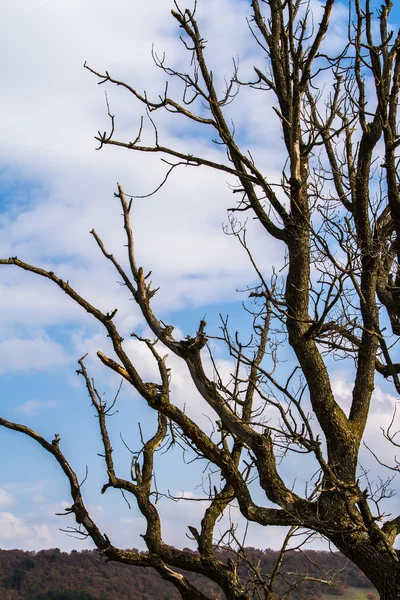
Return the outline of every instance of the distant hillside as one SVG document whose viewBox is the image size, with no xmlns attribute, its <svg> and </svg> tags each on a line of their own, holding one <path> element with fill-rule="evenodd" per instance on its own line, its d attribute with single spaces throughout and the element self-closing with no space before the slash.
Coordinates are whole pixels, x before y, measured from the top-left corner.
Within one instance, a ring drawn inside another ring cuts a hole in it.
<svg viewBox="0 0 400 600">
<path fill-rule="evenodd" d="M 0 550 L 0 599 L 5 600 L 180 600 L 180 596 L 172 585 L 162 580 L 154 570 L 107 562 L 96 550 L 66 553 L 56 549 L 38 551 L 37 553 L 18 550 Z M 287 554 L 281 569 L 282 573 L 277 582 L 278 597 L 300 579 L 303 579 L 296 591 L 291 591 L 286 597 L 290 600 L 305 598 L 309 600 L 322 600 L 324 594 L 329 593 L 340 597 L 348 586 L 365 589 L 365 598 L 372 600 L 377 598 L 370 583 L 362 573 L 341 555 L 327 552 L 309 551 L 307 553 L 293 552 Z M 271 550 L 262 551 L 252 548 L 247 548 L 248 556 L 255 562 L 259 562 L 263 576 L 267 577 L 275 565 L 278 553 Z M 189 579 L 213 600 L 223 600 L 224 596 L 218 587 L 200 576 L 191 574 Z M 324 572 L 331 576 L 335 573 L 335 587 L 328 587 L 314 580 L 326 578 Z M 247 574 L 244 564 L 240 569 L 244 579 Z M 230 556 L 225 552 L 220 554 L 226 561 Z"/>
</svg>

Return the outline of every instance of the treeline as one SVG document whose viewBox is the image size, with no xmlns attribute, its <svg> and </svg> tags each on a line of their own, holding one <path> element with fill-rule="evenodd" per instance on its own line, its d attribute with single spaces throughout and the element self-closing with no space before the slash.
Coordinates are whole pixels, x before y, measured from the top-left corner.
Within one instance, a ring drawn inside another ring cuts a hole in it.
<svg viewBox="0 0 400 600">
<path fill-rule="evenodd" d="M 8 600 L 181 600 L 173 585 L 166 582 L 151 568 L 143 568 L 108 562 L 95 550 L 73 551 L 69 554 L 58 549 L 27 552 L 19 550 L 0 550 L 0 599 Z M 310 550 L 304 553 L 295 551 L 286 554 L 276 581 L 277 598 L 288 591 L 287 599 L 298 600 L 305 597 L 311 600 L 321 600 L 322 594 L 329 593 L 340 597 L 348 586 L 361 587 L 371 590 L 369 596 L 372 600 L 375 596 L 370 583 L 358 569 L 340 554 Z M 272 550 L 262 551 L 249 547 L 246 551 L 249 561 L 258 566 L 263 579 L 267 580 L 276 565 L 278 553 Z M 223 600 L 224 596 L 216 585 L 199 575 L 189 573 L 187 578 L 213 600 Z M 240 573 L 250 590 L 254 588 L 254 576 L 250 572 L 244 560 L 239 566 Z M 221 556 L 226 562 L 234 558 L 233 554 L 221 550 Z M 329 587 L 320 580 L 332 581 Z"/>
</svg>

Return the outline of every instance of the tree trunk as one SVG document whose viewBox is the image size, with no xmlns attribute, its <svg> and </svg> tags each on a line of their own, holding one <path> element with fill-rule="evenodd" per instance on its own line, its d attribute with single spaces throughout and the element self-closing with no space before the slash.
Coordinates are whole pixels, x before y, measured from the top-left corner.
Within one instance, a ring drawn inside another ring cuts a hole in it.
<svg viewBox="0 0 400 600">
<path fill-rule="evenodd" d="M 360 569 L 368 578 L 380 594 L 380 600 L 400 600 L 400 552 L 384 546 L 383 540 L 373 540 L 366 538 L 364 534 L 357 533 L 353 535 L 351 540 L 347 539 L 340 540 L 336 538 L 334 543 L 344 555 L 357 565 Z"/>
</svg>

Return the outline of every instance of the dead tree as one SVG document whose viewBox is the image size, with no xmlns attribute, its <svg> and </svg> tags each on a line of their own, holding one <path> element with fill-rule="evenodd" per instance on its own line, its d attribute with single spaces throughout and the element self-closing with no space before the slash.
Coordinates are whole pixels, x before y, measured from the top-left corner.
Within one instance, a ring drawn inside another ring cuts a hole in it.
<svg viewBox="0 0 400 600">
<path fill-rule="evenodd" d="M 131 202 L 119 184 L 116 196 L 121 204 L 129 258 L 129 272 L 122 268 L 95 231 L 91 232 L 105 258 L 112 263 L 154 335 L 154 340 L 144 339 L 158 366 L 159 381 L 145 382 L 124 349 L 124 341 L 113 320 L 116 311 L 104 314 L 54 273 L 26 263 L 16 257 L 0 260 L 51 280 L 103 325 L 115 351 L 113 357 L 98 353 L 100 361 L 127 381 L 157 414 L 159 427 L 134 460 L 131 481 L 119 478 L 115 472 L 104 406 L 80 359 L 80 370 L 99 418 L 108 478 L 103 490 L 113 487 L 133 495 L 148 524 L 145 539 L 150 554 L 140 555 L 118 549 L 99 530 L 85 508 L 77 478 L 62 453 L 57 437 L 51 444 L 26 427 L 0 419 L 0 424 L 31 436 L 56 458 L 70 482 L 75 519 L 108 559 L 154 567 L 188 599 L 206 599 L 176 568 L 201 573 L 218 584 L 229 600 L 246 600 L 253 596 L 241 580 L 234 562 L 223 563 L 216 552 L 213 532 L 217 520 L 227 507 L 236 501 L 244 518 L 266 527 L 271 525 L 312 530 L 329 540 L 367 575 L 384 600 L 400 599 L 399 553 L 393 546 L 400 529 L 400 516 L 385 520 L 359 484 L 357 465 L 377 374 L 389 380 L 400 394 L 399 363 L 395 361 L 396 343 L 400 334 L 400 226 L 398 100 L 400 77 L 400 35 L 388 27 L 392 2 L 387 0 L 375 11 L 368 0 L 349 2 L 348 35 L 339 54 L 329 53 L 329 28 L 336 0 L 326 0 L 319 18 L 314 18 L 310 6 L 300 0 L 252 0 L 249 27 L 262 56 L 251 81 L 242 81 L 237 64 L 225 90 L 217 89 L 195 10 L 176 8 L 171 13 L 181 28 L 182 41 L 191 59 L 191 73 L 178 72 L 155 56 L 157 66 L 183 83 L 184 93 L 180 102 L 166 94 L 154 99 L 110 74 L 87 67 L 103 84 L 122 86 L 144 106 L 155 133 L 153 145 L 141 144 L 142 127 L 134 141 L 117 139 L 115 119 L 110 112 L 111 131 L 97 136 L 100 147 L 112 145 L 136 152 L 158 153 L 169 161 L 171 171 L 180 165 L 213 169 L 232 176 L 241 199 L 230 212 L 232 229 L 255 268 L 260 283 L 248 292 L 253 302 L 253 339 L 247 346 L 223 321 L 219 341 L 225 344 L 235 365 L 231 381 L 223 381 L 217 370 L 211 379 L 204 369 L 204 353 L 209 338 L 202 320 L 194 337 L 176 339 L 172 325 L 165 325 L 151 309 L 154 294 L 143 267 L 136 262 L 130 216 Z M 213 487 L 200 529 L 189 528 L 199 550 L 195 555 L 169 546 L 162 541 L 160 517 L 151 496 L 155 452 L 172 432 L 220 473 L 222 485 Z M 279 121 L 285 154 L 280 181 L 273 181 L 242 146 L 228 116 L 231 101 L 240 102 L 237 91 L 245 87 L 254 90 L 257 102 L 263 93 L 274 96 L 274 115 Z M 162 145 L 155 119 L 159 111 L 175 112 L 202 127 L 227 152 L 219 162 Z M 215 435 L 210 437 L 174 403 L 170 393 L 170 372 L 162 348 L 183 360 L 201 397 L 216 412 Z M 238 219 L 242 212 L 256 216 L 266 236 L 281 244 L 286 260 L 280 275 L 270 274 L 270 264 L 256 264 Z M 277 459 L 280 452 L 303 452 L 315 460 L 321 475 L 305 496 L 297 495 L 283 479 Z M 327 366 L 332 356 L 340 357 L 354 369 L 351 407 L 348 413 L 335 396 Z M 290 374 L 278 368 L 281 345 L 289 345 L 297 364 Z M 248 481 L 256 479 L 271 507 L 255 503 Z M 273 585 L 254 575 L 260 597 L 274 598 Z M 274 410 L 279 417 L 275 421 L 266 419 Z M 394 422 L 386 436 L 393 441 Z"/>
</svg>

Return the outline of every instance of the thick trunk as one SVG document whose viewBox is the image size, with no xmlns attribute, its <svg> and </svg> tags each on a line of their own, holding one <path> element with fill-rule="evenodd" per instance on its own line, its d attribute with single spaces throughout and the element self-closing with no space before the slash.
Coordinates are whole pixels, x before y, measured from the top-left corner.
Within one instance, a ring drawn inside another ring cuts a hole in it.
<svg viewBox="0 0 400 600">
<path fill-rule="evenodd" d="M 400 598 L 400 590 L 397 586 L 397 591 L 395 590 L 389 589 L 391 590 L 386 590 L 382 593 L 380 593 L 380 600 L 399 600 Z"/>
<path fill-rule="evenodd" d="M 341 552 L 357 565 L 368 578 L 378 591 L 380 595 L 380 600 L 400 600 L 400 557 L 397 551 L 385 546 L 382 539 L 371 540 L 366 534 L 355 533 L 345 539 L 341 538 L 340 534 L 336 535 L 334 543 L 339 548 Z"/>
<path fill-rule="evenodd" d="M 393 578 L 389 573 L 387 579 L 385 573 L 380 575 L 380 586 L 374 584 L 378 591 L 380 595 L 380 600 L 400 600 L 400 586 L 399 577 Z"/>
<path fill-rule="evenodd" d="M 400 578 L 399 565 L 395 563 L 389 564 L 385 564 L 385 561 L 378 560 L 376 565 L 374 562 L 374 557 L 371 557 L 371 562 L 364 570 L 364 572 L 379 592 L 380 596 L 380 600 L 400 600 Z"/>
</svg>

